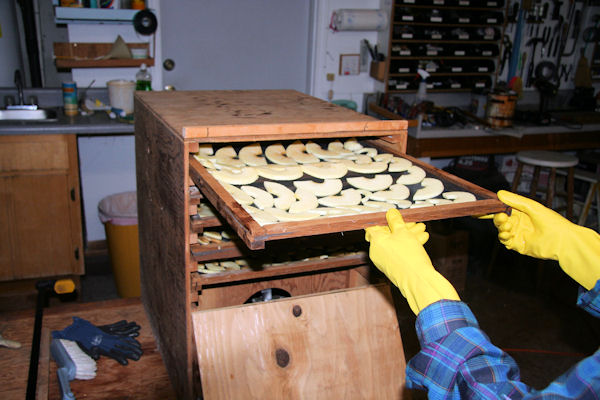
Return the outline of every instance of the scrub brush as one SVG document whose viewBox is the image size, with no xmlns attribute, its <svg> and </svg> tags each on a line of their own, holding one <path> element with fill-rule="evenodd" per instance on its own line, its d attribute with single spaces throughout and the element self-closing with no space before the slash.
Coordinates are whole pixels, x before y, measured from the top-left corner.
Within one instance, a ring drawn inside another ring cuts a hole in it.
<svg viewBox="0 0 600 400">
<path fill-rule="evenodd" d="M 89 356 L 80 349 L 76 342 L 63 339 L 52 339 L 50 347 L 51 354 L 53 358 L 57 363 L 59 367 L 57 371 L 58 378 L 63 400 L 74 400 L 75 398 L 70 388 L 70 380 L 77 379 L 87 380 L 95 378 L 96 374 L 96 362 Z"/>
</svg>

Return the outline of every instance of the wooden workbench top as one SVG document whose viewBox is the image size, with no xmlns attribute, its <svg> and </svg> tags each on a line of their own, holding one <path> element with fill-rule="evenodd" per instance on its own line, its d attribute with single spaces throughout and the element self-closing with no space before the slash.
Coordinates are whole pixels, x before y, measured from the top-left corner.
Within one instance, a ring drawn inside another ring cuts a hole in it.
<svg viewBox="0 0 600 400">
<path fill-rule="evenodd" d="M 335 135 L 348 135 L 365 136 L 388 135 L 407 130 L 407 122 L 403 120 L 383 121 L 293 90 L 244 90 L 240 91 L 182 91 L 136 92 L 136 112 L 147 109 L 155 113 L 160 113 L 160 119 L 175 133 L 185 139 L 222 140 L 229 137 L 238 138 L 246 135 L 255 141 L 260 136 L 280 139 L 297 138 L 308 135 L 328 136 Z"/>
<path fill-rule="evenodd" d="M 137 322 L 141 327 L 139 339 L 144 353 L 139 362 L 132 361 L 125 367 L 111 359 L 102 356 L 97 362 L 97 375 L 95 379 L 87 381 L 77 380 L 71 381 L 71 388 L 77 399 L 174 399 L 175 396 L 144 311 L 139 299 L 121 299 L 101 302 L 61 304 L 44 310 L 42 345 L 40 349 L 40 358 L 38 380 L 37 399 L 61 399 L 56 377 L 56 363 L 49 359 L 49 335 L 52 330 L 60 330 L 71 324 L 73 316 L 81 317 L 97 325 L 112 323 L 124 319 Z M 0 314 L 0 327 L 3 338 L 19 341 L 23 346 L 19 349 L 0 348 L 0 399 L 24 399 L 26 392 L 30 353 L 35 314 L 34 310 L 18 312 L 6 312 Z"/>
</svg>

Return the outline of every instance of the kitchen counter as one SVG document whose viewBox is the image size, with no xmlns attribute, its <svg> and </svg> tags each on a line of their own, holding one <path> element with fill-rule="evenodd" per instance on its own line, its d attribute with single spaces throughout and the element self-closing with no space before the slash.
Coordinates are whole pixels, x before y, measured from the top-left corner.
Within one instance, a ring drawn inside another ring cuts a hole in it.
<svg viewBox="0 0 600 400">
<path fill-rule="evenodd" d="M 134 123 L 121 122 L 115 119 L 111 119 L 105 111 L 96 111 L 94 114 L 87 116 L 80 115 L 72 117 L 65 116 L 62 109 L 57 109 L 57 120 L 39 121 L 0 121 L 0 135 L 15 134 L 64 134 L 97 135 L 134 134 Z"/>
</svg>

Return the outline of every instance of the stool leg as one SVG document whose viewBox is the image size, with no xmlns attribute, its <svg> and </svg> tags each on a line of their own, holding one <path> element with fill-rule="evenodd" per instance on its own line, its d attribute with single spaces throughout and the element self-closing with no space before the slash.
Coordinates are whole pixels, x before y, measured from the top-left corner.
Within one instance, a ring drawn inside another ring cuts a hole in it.
<svg viewBox="0 0 600 400">
<path fill-rule="evenodd" d="M 537 190 L 539 178 L 540 171 L 540 167 L 539 166 L 535 166 L 533 175 L 530 186 L 530 197 L 533 199 L 537 198 L 536 197 Z"/>
<path fill-rule="evenodd" d="M 522 173 L 523 165 L 521 162 L 518 162 L 517 167 L 517 169 L 514 176 L 512 185 L 511 190 L 513 193 L 517 193 L 517 191 Z"/>
<path fill-rule="evenodd" d="M 594 183 L 590 183 L 590 187 L 589 187 L 583 207 L 579 218 L 578 221 L 578 225 L 584 226 L 589 212 L 591 207 L 592 202 L 596 193 L 596 184 Z"/>
<path fill-rule="evenodd" d="M 551 168 L 550 170 L 550 174 L 548 182 L 547 191 L 546 206 L 551 209 L 552 209 L 553 201 L 555 190 L 556 173 L 556 169 L 555 168 Z"/>
<path fill-rule="evenodd" d="M 567 187 L 567 219 L 571 222 L 573 218 L 574 184 L 574 168 L 570 167 L 568 170 Z"/>
</svg>

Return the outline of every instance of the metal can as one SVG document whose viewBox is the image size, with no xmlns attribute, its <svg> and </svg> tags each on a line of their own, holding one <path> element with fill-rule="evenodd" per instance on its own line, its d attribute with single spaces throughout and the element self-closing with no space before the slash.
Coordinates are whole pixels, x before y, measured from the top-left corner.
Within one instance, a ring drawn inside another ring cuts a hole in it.
<svg viewBox="0 0 600 400">
<path fill-rule="evenodd" d="M 78 102 L 77 87 L 75 82 L 63 82 L 62 85 L 63 100 L 64 108 L 64 114 L 68 116 L 74 116 L 78 114 Z"/>
</svg>

